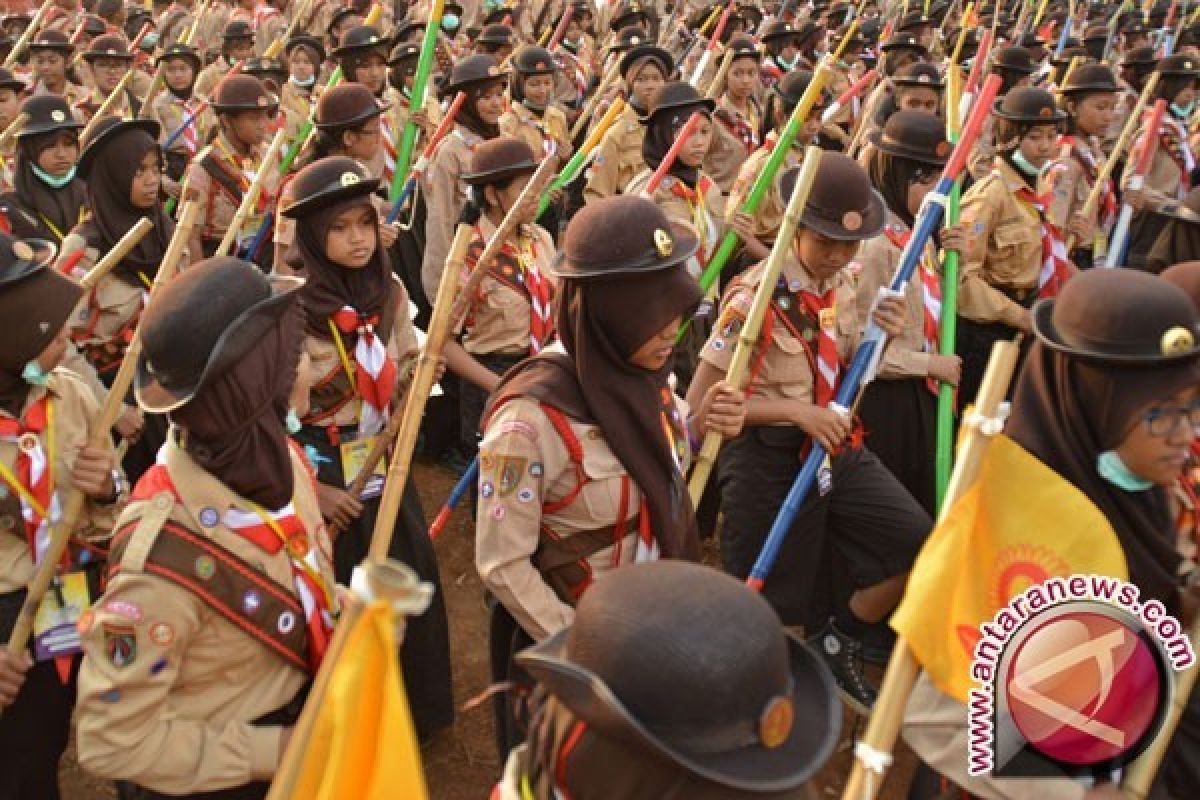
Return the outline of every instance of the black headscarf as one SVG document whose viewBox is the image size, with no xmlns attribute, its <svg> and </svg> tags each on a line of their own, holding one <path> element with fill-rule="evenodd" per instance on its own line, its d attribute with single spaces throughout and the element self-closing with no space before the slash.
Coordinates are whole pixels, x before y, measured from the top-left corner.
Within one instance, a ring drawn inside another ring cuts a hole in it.
<svg viewBox="0 0 1200 800">
<path fill-rule="evenodd" d="M 182 446 L 198 465 L 236 493 L 270 510 L 282 509 L 293 499 L 294 484 L 285 420 L 303 346 L 301 310 L 298 303 L 294 302 L 277 323 L 226 373 L 206 384 L 194 398 L 181 408 L 169 413 L 169 418 L 183 430 Z"/>
<path fill-rule="evenodd" d="M 324 339 L 331 339 L 329 320 L 333 314 L 348 305 L 367 316 L 378 315 L 380 320 L 374 329 L 383 342 L 389 341 L 396 310 L 397 292 L 386 250 L 377 244 L 370 262 L 361 269 L 349 269 L 339 266 L 327 257 L 325 244 L 329 229 L 338 216 L 351 208 L 368 207 L 377 217 L 377 212 L 370 198 L 358 197 L 317 210 L 297 220 L 297 236 L 288 255 L 289 262 L 301 265 L 306 282 L 301 291 L 305 314 L 305 328 L 309 334 Z"/>
<path fill-rule="evenodd" d="M 688 106 L 683 106 L 654 116 L 647 125 L 642 147 L 643 160 L 651 170 L 657 169 L 676 140 L 681 130 L 695 111 L 705 109 L 700 104 Z M 700 166 L 689 166 L 677 157 L 667 172 L 691 188 L 695 188 L 700 172 Z M 704 112 L 711 120 L 711 113 Z"/>
<path fill-rule="evenodd" d="M 908 190 L 915 181 L 917 174 L 927 169 L 934 169 L 911 159 L 895 156 L 872 147 L 869 158 L 868 171 L 872 184 L 882 195 L 889 210 L 898 217 L 911 229 L 915 223 L 914 215 L 908 210 Z"/>
<path fill-rule="evenodd" d="M 654 534 L 664 557 L 699 560 L 700 550 L 694 511 L 661 421 L 663 392 L 670 392 L 667 381 L 672 367 L 670 361 L 658 372 L 649 372 L 628 362 L 629 357 L 674 318 L 690 314 L 702 297 L 698 286 L 682 264 L 656 272 L 627 274 L 604 280 L 562 280 L 556 327 L 567 355 L 548 353 L 525 360 L 508 372 L 494 392 L 484 416 L 485 424 L 496 407 L 514 396 L 532 396 L 576 419 L 594 421 L 602 430 L 607 443 L 646 498 Z M 639 313 L 628 313 L 633 306 Z"/>
<path fill-rule="evenodd" d="M 1176 551 L 1166 495 L 1161 487 L 1135 492 L 1122 490 L 1102 478 L 1097 471 L 1098 455 L 1116 447 L 1135 423 L 1135 413 L 1147 404 L 1196 382 L 1195 362 L 1179 366 L 1135 369 L 1090 364 L 1046 348 L 1041 342 L 1035 342 L 1021 372 L 1006 434 L 1083 493 L 1105 514 L 1122 547 L 1132 580 L 1144 596 L 1158 599 L 1169 609 L 1177 610 L 1176 571 L 1182 557 Z"/>
<path fill-rule="evenodd" d="M 161 203 L 156 201 L 151 209 L 136 208 L 131 201 L 131 188 L 142 161 L 148 152 L 155 152 L 162 167 L 162 156 L 157 141 L 143 130 L 131 128 L 121 132 L 105 143 L 93 162 L 87 185 L 89 216 L 76 228 L 76 232 L 85 238 L 89 246 L 103 254 L 109 250 L 143 217 L 151 219 L 154 226 L 116 267 L 113 274 L 139 289 L 145 286 L 139 274 L 149 281 L 153 281 L 174 232 L 175 224 L 165 213 Z"/>
<path fill-rule="evenodd" d="M 84 182 L 76 176 L 60 189 L 55 189 L 46 184 L 34 173 L 33 168 L 41 152 L 50 146 L 59 132 L 20 138 L 16 150 L 16 163 L 14 179 L 15 195 L 21 207 L 36 219 L 36 227 L 27 233 L 14 227 L 14 235 L 32 236 L 51 239 L 56 245 L 61 243 L 60 239 L 46 223 L 47 220 L 64 235 L 78 223 L 81 211 L 87 199 Z"/>
</svg>

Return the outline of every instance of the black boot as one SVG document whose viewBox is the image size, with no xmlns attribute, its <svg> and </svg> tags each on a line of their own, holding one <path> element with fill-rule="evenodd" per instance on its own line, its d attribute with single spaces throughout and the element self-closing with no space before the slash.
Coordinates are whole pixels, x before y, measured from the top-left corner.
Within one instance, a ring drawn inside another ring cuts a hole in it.
<svg viewBox="0 0 1200 800">
<path fill-rule="evenodd" d="M 838 629 L 831 617 L 826 625 L 807 639 L 809 645 L 819 652 L 831 670 L 838 686 L 839 692 L 844 702 L 860 715 L 869 716 L 878 692 L 867 681 L 863 673 L 862 660 L 862 643 Z"/>
</svg>

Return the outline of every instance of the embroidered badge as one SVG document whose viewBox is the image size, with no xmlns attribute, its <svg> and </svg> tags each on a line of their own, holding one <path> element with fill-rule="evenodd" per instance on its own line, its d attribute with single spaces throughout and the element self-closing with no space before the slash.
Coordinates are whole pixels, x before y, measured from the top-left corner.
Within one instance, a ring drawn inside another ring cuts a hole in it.
<svg viewBox="0 0 1200 800">
<path fill-rule="evenodd" d="M 211 556 L 203 555 L 196 558 L 194 565 L 194 571 L 197 577 L 206 581 L 211 579 L 215 575 L 216 565 Z"/>
<path fill-rule="evenodd" d="M 489 481 L 486 481 L 481 484 L 480 491 L 480 496 L 484 499 L 489 499 L 494 495 L 495 491 L 493 483 Z"/>
<path fill-rule="evenodd" d="M 523 457 L 504 456 L 500 458 L 498 493 L 500 497 L 505 497 L 516 491 L 521 477 L 524 473 L 528 459 Z"/>
<path fill-rule="evenodd" d="M 161 647 L 169 646 L 173 642 L 175 635 L 172 627 L 168 624 L 164 622 L 158 622 L 149 627 L 149 636 L 152 642 Z"/>
<path fill-rule="evenodd" d="M 151 665 L 149 671 L 152 676 L 160 673 L 167 667 L 168 663 L 167 659 L 163 658 L 160 658 Z"/>
<path fill-rule="evenodd" d="M 500 434 L 511 433 L 523 436 L 535 442 L 538 437 L 537 432 L 531 424 L 520 420 L 509 420 L 500 425 L 499 430 Z"/>
<path fill-rule="evenodd" d="M 219 521 L 219 515 L 215 508 L 209 507 L 204 507 L 199 513 L 198 517 L 199 521 L 202 526 L 211 528 L 217 525 Z"/>
<path fill-rule="evenodd" d="M 527 487 L 522 489 L 518 492 L 517 497 L 518 501 L 522 503 L 527 503 L 532 502 L 535 497 L 534 491 Z"/>
<path fill-rule="evenodd" d="M 506 508 L 502 505 L 497 505 L 492 510 L 491 515 L 495 521 L 502 521 L 506 516 Z"/>
<path fill-rule="evenodd" d="M 821 309 L 819 313 L 819 324 L 822 329 L 832 329 L 836 324 L 836 307 Z"/>
<path fill-rule="evenodd" d="M 136 661 L 137 645 L 136 633 L 132 626 L 117 625 L 105 623 L 103 628 L 105 652 L 110 662 L 117 668 L 124 668 Z"/>
<path fill-rule="evenodd" d="M 296 624 L 296 617 L 294 613 L 290 611 L 284 611 L 279 615 L 276 626 L 279 633 L 285 635 L 291 632 L 294 628 Z"/>
<path fill-rule="evenodd" d="M 244 612 L 248 614 L 253 614 L 257 612 L 261 606 L 261 597 L 257 591 L 250 589 L 244 593 L 241 604 Z"/>
<path fill-rule="evenodd" d="M 539 477 L 543 475 L 544 470 L 543 465 L 539 462 L 533 462 L 529 468 L 529 474 L 533 477 Z"/>
<path fill-rule="evenodd" d="M 725 349 L 726 345 L 725 341 L 720 338 L 714 338 L 711 343 L 711 349 L 717 351 L 721 351 Z"/>
<path fill-rule="evenodd" d="M 294 536 L 288 541 L 288 549 L 293 558 L 299 559 L 305 557 L 308 553 L 310 548 L 307 536 L 302 533 Z"/>
<path fill-rule="evenodd" d="M 116 689 L 112 689 L 105 692 L 100 695 L 99 698 L 101 702 L 110 703 L 115 703 L 119 701 L 121 697 L 121 692 Z"/>
<path fill-rule="evenodd" d="M 137 605 L 126 601 L 118 600 L 110 600 L 104 604 L 104 609 L 107 611 L 134 621 L 141 621 L 143 614 L 141 608 Z"/>
</svg>

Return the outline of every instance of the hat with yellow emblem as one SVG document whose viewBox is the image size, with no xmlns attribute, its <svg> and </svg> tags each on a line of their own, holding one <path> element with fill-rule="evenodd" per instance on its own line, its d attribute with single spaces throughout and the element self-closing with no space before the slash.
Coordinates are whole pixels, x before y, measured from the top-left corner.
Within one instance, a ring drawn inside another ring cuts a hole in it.
<svg viewBox="0 0 1200 800">
<path fill-rule="evenodd" d="M 355 159 L 343 156 L 333 156 L 318 160 L 301 170 L 292 181 L 289 189 L 294 200 L 283 208 L 281 213 L 286 217 L 295 219 L 303 217 L 313 212 L 353 198 L 370 196 L 379 188 L 379 179 L 372 177 L 365 167 Z"/>
</svg>

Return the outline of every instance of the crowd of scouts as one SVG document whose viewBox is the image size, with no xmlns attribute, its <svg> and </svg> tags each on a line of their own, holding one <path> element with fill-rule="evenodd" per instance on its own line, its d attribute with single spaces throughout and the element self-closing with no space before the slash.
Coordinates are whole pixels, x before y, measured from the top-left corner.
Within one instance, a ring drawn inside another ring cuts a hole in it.
<svg viewBox="0 0 1200 800">
<path fill-rule="evenodd" d="M 885 663 L 895 640 L 887 625 L 937 513 L 935 466 L 938 386 L 953 386 L 957 413 L 976 399 L 993 342 L 1021 341 L 1008 435 L 1106 515 L 1140 590 L 1189 622 L 1197 606 L 1195 445 L 1200 405 L 1200 26 L 1192 3 L 767 0 L 714 5 L 705 0 L 489 0 L 440 4 L 346 0 L 53 0 L 0 17 L 0 636 L 8 639 L 69 491 L 87 498 L 25 653 L 0 652 L 0 798 L 51 800 L 71 732 L 80 765 L 128 798 L 265 798 L 376 524 L 383 478 L 351 486 L 363 454 L 400 411 L 445 270 L 485 270 L 441 354 L 419 449 L 457 476 L 470 469 L 475 561 L 485 591 L 499 761 L 496 799 L 805 797 L 839 739 L 843 709 L 870 716 L 879 686 L 863 665 Z M 1023 782 L 967 775 L 965 709 L 922 677 L 909 703 L 904 736 L 921 761 L 908 797 L 1116 799 L 1119 778 Z M 388 552 L 433 588 L 430 609 L 408 620 L 399 657 L 416 733 L 426 743 L 454 722 L 448 619 L 426 512 L 409 481 Z M 947 86 L 999 75 L 1000 89 L 968 158 L 959 220 L 934 234 L 903 292 L 884 292 L 955 144 L 946 136 L 971 108 Z M 828 454 L 818 487 L 803 501 L 760 596 L 743 586 L 803 460 L 815 442 Z M 1156 799 L 1200 797 L 1200 701 L 1189 702 L 1154 791 Z M 851 356 L 871 325 L 889 337 L 876 377 L 849 412 L 833 403 Z M 747 376 L 728 374 L 773 250 L 783 256 Z M 713 480 L 694 508 L 685 482 L 699 445 L 711 433 L 724 441 Z M 959 256 L 955 350 L 939 347 L 946 253 Z M 405 203 L 392 209 L 409 133 L 420 153 L 447 122 Z M 109 432 L 92 430 L 128 352 L 137 369 Z M 79 282 L 142 219 L 151 227 L 99 282 Z M 590 148 L 577 179 L 526 191 L 546 160 L 557 174 L 584 145 Z M 1128 118 L 1157 106 L 1159 127 L 1113 156 Z M 438 25 L 425 106 L 412 103 L 428 24 Z M 716 283 L 698 281 L 730 233 L 736 246 Z M 781 139 L 796 133 L 775 174 L 754 192 Z M 462 263 L 450 257 L 459 224 L 472 228 Z M 821 154 L 811 184 L 798 189 L 810 146 Z M 180 273 L 149 291 L 173 249 Z M 796 132 L 787 126 L 805 95 L 817 98 Z M 783 219 L 793 191 L 808 192 L 797 220 Z M 199 209 L 175 248 L 179 208 Z M 588 134 L 622 103 L 597 141 Z"/>
</svg>

